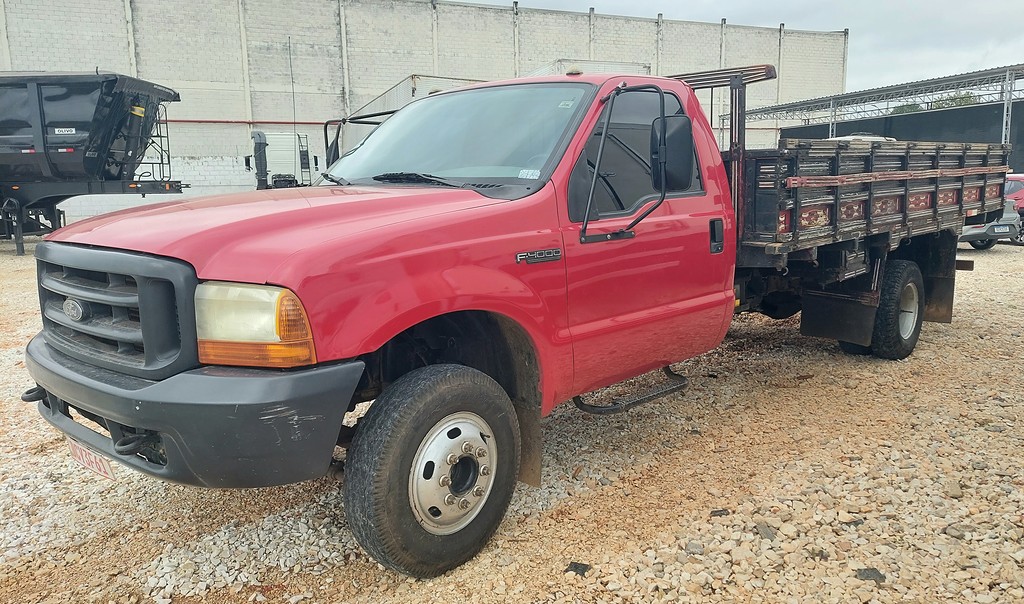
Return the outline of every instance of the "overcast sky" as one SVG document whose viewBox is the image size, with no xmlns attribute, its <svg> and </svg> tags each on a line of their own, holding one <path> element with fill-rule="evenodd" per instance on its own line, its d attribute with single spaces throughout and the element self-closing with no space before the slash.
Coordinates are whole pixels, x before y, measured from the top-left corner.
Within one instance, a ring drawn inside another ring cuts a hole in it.
<svg viewBox="0 0 1024 604">
<path fill-rule="evenodd" d="M 848 60 L 847 92 L 1024 62 L 1024 0 L 786 0 L 771 2 L 760 0 L 520 0 L 520 6 L 526 8 L 545 8 L 585 12 L 593 5 L 597 13 L 649 17 L 654 17 L 660 12 L 667 19 L 717 22 L 723 17 L 733 24 L 775 27 L 784 22 L 787 29 L 831 31 L 850 29 Z M 470 0 L 476 3 L 510 5 L 512 1 Z"/>
</svg>

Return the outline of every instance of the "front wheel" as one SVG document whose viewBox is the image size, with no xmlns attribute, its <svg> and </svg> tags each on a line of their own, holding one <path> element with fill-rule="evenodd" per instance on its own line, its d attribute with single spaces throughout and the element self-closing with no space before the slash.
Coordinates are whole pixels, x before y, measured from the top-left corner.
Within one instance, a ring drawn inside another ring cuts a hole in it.
<svg viewBox="0 0 1024 604">
<path fill-rule="evenodd" d="M 433 365 L 413 371 L 397 380 L 378 397 L 360 422 L 346 457 L 344 501 L 348 521 L 359 544 L 383 566 L 419 578 L 435 577 L 469 560 L 479 552 L 495 532 L 509 504 L 518 475 L 520 444 L 518 420 L 508 395 L 493 379 L 477 370 L 457 365 Z"/>
<path fill-rule="evenodd" d="M 905 358 L 913 352 L 919 337 L 923 320 L 925 304 L 923 277 L 916 263 L 903 260 L 892 260 L 886 264 L 880 292 L 879 305 L 877 309 L 872 338 L 871 351 L 877 357 L 896 360 Z"/>
<path fill-rule="evenodd" d="M 969 245 L 975 249 L 984 251 L 992 248 L 996 245 L 997 239 L 986 239 L 988 240 L 969 241 Z"/>
</svg>

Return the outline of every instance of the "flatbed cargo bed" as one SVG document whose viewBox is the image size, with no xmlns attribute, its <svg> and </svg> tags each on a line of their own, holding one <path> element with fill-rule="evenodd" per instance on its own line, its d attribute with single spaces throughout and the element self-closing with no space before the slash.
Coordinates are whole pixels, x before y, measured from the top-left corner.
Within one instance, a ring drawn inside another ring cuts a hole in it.
<svg viewBox="0 0 1024 604">
<path fill-rule="evenodd" d="M 902 238 L 951 229 L 959 234 L 966 219 L 1001 210 L 1010 146 L 1001 144 L 783 139 L 776 150 L 747 150 L 744 161 L 743 194 L 737 209 L 740 266 L 783 265 L 785 254 L 886 233 L 894 247 Z"/>
</svg>

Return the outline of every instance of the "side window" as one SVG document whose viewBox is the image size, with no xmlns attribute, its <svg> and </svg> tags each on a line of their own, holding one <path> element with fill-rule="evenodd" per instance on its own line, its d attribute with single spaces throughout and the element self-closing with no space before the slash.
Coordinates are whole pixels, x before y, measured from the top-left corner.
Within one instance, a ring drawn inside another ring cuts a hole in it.
<svg viewBox="0 0 1024 604">
<path fill-rule="evenodd" d="M 1004 190 L 1004 195 L 1009 195 L 1014 194 L 1018 192 L 1022 189 L 1024 189 L 1024 181 L 1014 180 L 1007 180 Z"/>
<path fill-rule="evenodd" d="M 651 182 L 651 168 L 649 164 L 651 127 L 660 114 L 659 94 L 652 91 L 633 91 L 621 94 L 615 100 L 591 209 L 591 220 L 602 215 L 628 214 L 657 193 Z M 586 208 L 605 117 L 602 113 L 572 171 L 568 189 L 568 200 L 570 219 L 581 223 Z M 665 93 L 665 115 L 683 114 L 680 102 L 674 94 Z M 700 186 L 695 177 L 693 186 L 699 190 Z"/>
</svg>

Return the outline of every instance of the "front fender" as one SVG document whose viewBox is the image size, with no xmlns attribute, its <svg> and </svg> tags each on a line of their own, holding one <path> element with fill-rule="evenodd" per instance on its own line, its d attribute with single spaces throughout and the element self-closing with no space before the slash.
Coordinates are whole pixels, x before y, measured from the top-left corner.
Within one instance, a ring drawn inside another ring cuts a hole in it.
<svg viewBox="0 0 1024 604">
<path fill-rule="evenodd" d="M 300 297 L 310 320 L 319 362 L 348 359 L 375 351 L 398 334 L 417 323 L 448 313 L 470 310 L 496 312 L 518 323 L 532 338 L 541 367 L 543 403 L 547 411 L 555 400 L 567 399 L 572 383 L 572 359 L 566 302 L 566 275 L 564 259 L 557 255 L 529 262 L 523 254 L 563 248 L 551 183 L 526 198 L 451 212 L 424 215 L 419 219 L 392 224 L 388 228 L 355 233 L 321 245 L 303 247 L 271 272 L 271 283 L 291 288 Z"/>
<path fill-rule="evenodd" d="M 559 401 L 568 397 L 572 382 L 572 360 L 564 297 L 564 270 L 561 261 L 523 267 L 531 283 L 504 270 L 471 264 L 428 270 L 412 276 L 392 273 L 385 265 L 364 273 L 375 275 L 372 279 L 352 283 L 320 297 L 299 292 L 313 326 L 318 359 L 322 361 L 352 358 L 375 351 L 400 333 L 422 322 L 445 314 L 462 311 L 485 311 L 504 316 L 520 325 L 532 340 L 540 366 L 542 407 L 546 413 Z M 325 289 L 307 281 L 307 290 Z"/>
</svg>

